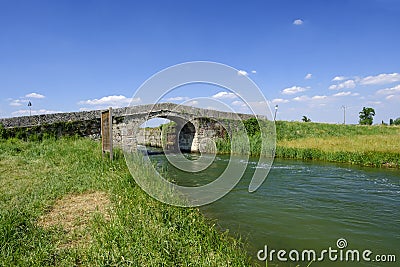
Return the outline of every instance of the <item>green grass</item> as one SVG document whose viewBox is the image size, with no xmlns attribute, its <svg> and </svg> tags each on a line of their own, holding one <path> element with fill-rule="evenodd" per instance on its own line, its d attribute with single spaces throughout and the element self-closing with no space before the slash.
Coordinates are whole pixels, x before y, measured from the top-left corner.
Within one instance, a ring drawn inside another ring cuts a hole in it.
<svg viewBox="0 0 400 267">
<path fill-rule="evenodd" d="M 379 125 L 371 126 L 329 124 L 323 123 L 313 123 L 276 121 L 276 157 L 309 160 L 315 159 L 320 160 L 356 164 L 365 166 L 386 167 L 400 167 L 400 127 L 396 126 L 383 126 Z M 249 136 L 250 146 L 249 153 L 254 156 L 260 155 L 261 147 L 261 138 L 259 133 L 256 132 Z M 226 138 L 217 140 L 217 148 L 219 153 L 230 153 L 231 149 L 231 142 Z M 231 151 L 246 151 L 239 148 L 246 142 L 239 142 Z M 268 151 L 264 151 L 264 155 L 268 155 Z"/>
<path fill-rule="evenodd" d="M 346 152 L 369 152 L 396 153 L 400 152 L 400 135 L 356 135 L 354 136 L 346 136 L 323 138 L 304 138 L 296 140 L 288 140 L 280 141 L 279 145 L 284 147 L 303 148 L 311 148 L 318 149 L 322 151 L 339 152 L 341 151 Z"/>
<path fill-rule="evenodd" d="M 277 139 L 278 141 L 287 140 L 294 140 L 306 138 L 314 138 L 339 137 L 346 136 L 351 137 L 359 135 L 400 135 L 400 127 L 394 126 L 388 126 L 376 125 L 370 126 L 362 125 L 345 125 L 337 124 L 317 123 L 307 122 L 309 123 L 300 122 L 296 122 L 278 121 L 274 124 L 276 125 Z"/>
<path fill-rule="evenodd" d="M 400 127 L 376 125 L 372 126 L 348 125 L 343 125 L 316 123 L 307 123 L 278 121 L 276 124 L 277 132 L 277 140 L 276 157 L 310 160 L 314 159 L 328 161 L 355 164 L 364 166 L 385 167 L 400 167 Z"/>
<path fill-rule="evenodd" d="M 72 138 L 58 140 L 46 139 L 41 142 L 26 142 L 16 139 L 0 140 L 0 266 L 71 266 L 75 265 L 92 266 L 113 266 L 120 265 L 143 266 L 244 266 L 252 264 L 241 242 L 231 237 L 226 233 L 221 233 L 194 208 L 179 208 L 163 204 L 151 198 L 137 186 L 127 169 L 122 153 L 117 151 L 113 164 L 106 159 L 102 159 L 100 144 L 86 139 Z M 100 213 L 94 213 L 85 228 L 76 235 L 69 235 L 62 225 L 46 228 L 39 224 L 40 219 L 53 209 L 53 205 L 67 196 L 86 193 L 84 192 L 104 192 L 110 199 L 109 215 L 108 219 Z M 137 167 L 145 174 L 144 165 Z"/>
</svg>

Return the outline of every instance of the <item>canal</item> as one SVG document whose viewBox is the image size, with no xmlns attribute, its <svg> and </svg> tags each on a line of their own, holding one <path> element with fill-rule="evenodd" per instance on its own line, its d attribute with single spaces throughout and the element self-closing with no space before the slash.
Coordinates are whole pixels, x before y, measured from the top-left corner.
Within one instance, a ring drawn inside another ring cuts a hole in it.
<svg viewBox="0 0 400 267">
<path fill-rule="evenodd" d="M 276 159 L 266 181 L 255 193 L 248 193 L 248 186 L 252 175 L 257 165 L 257 158 L 250 158 L 244 177 L 231 192 L 219 200 L 200 209 L 208 218 L 215 219 L 218 226 L 223 230 L 228 229 L 231 234 L 240 236 L 248 245 L 248 253 L 262 265 L 275 266 L 398 266 L 400 255 L 400 170 L 357 167 L 348 165 L 319 162 Z M 230 160 L 229 156 L 218 155 L 214 161 L 206 170 L 196 173 L 188 173 L 177 169 L 168 163 L 164 155 L 151 155 L 151 159 L 160 170 L 166 171 L 167 175 L 177 184 L 187 186 L 197 186 L 209 183 L 221 174 Z M 310 261 L 308 257 L 311 249 L 316 252 L 316 262 Z M 376 262 L 381 259 L 393 260 L 392 254 L 396 256 L 397 264 L 392 262 Z M 186 154 L 188 158 L 195 160 L 199 156 L 195 154 Z M 278 260 L 278 250 L 284 251 L 280 255 Z M 258 258 L 265 259 L 269 262 L 262 262 Z M 361 261 L 356 261 L 358 254 Z M 365 252 L 366 260 L 362 259 Z"/>
</svg>

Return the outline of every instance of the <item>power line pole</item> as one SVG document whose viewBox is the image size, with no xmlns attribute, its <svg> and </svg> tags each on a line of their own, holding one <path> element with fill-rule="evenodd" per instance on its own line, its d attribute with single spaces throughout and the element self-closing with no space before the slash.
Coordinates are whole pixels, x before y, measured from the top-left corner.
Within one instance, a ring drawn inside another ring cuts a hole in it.
<svg viewBox="0 0 400 267">
<path fill-rule="evenodd" d="M 30 112 L 30 117 L 31 115 L 31 108 L 32 104 L 30 100 L 28 103 L 29 110 Z"/>
<path fill-rule="evenodd" d="M 342 106 L 343 110 L 343 124 L 346 125 L 346 106 L 344 105 Z"/>
<path fill-rule="evenodd" d="M 278 108 L 278 105 L 275 105 L 275 110 L 274 117 L 274 121 L 276 121 L 276 117 Z"/>
</svg>

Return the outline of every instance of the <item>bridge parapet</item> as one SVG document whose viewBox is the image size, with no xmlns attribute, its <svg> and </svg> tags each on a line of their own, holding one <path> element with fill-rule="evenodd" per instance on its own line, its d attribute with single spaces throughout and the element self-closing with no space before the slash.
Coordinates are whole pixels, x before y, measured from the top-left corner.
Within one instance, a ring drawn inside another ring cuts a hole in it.
<svg viewBox="0 0 400 267">
<path fill-rule="evenodd" d="M 237 120 L 238 117 L 245 120 L 255 116 L 248 114 L 240 114 L 180 105 L 172 103 L 159 103 L 155 104 L 143 105 L 120 108 L 113 109 L 113 141 L 116 146 L 122 146 L 123 141 L 127 141 L 129 145 L 134 146 L 138 144 L 138 140 L 146 140 L 145 136 L 135 136 L 139 127 L 146 121 L 153 118 L 166 118 L 177 123 L 175 136 L 176 144 L 181 149 L 194 151 L 198 151 L 201 147 L 204 139 L 211 139 L 223 136 L 226 131 L 218 122 L 220 120 Z M 65 134 L 70 135 L 76 133 L 83 136 L 100 137 L 100 122 L 101 110 L 94 110 L 88 111 L 48 114 L 8 118 L 0 119 L 0 123 L 7 128 L 19 128 L 36 129 L 36 131 L 45 131 L 49 125 L 57 125 L 57 132 L 61 135 Z M 153 143 L 161 144 L 161 140 L 154 139 L 151 134 L 147 138 L 153 138 Z M 90 131 L 87 130 L 88 126 Z"/>
</svg>

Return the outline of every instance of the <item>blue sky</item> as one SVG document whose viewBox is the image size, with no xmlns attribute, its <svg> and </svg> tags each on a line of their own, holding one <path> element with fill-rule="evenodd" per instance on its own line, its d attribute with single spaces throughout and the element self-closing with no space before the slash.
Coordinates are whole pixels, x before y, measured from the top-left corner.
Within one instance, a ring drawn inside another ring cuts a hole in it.
<svg viewBox="0 0 400 267">
<path fill-rule="evenodd" d="M 279 105 L 277 120 L 300 120 L 304 114 L 314 121 L 337 123 L 343 122 L 343 104 L 347 107 L 347 123 L 357 123 L 359 111 L 366 105 L 376 109 L 376 123 L 400 116 L 400 1 L 393 0 L 277 1 L 60 1 L 22 1 L 0 0 L 0 117 L 28 115 L 27 101 L 32 101 L 32 114 L 84 110 L 128 105 L 136 89 L 152 75 L 169 66 L 188 61 L 213 61 L 229 65 L 241 71 L 256 83 L 272 106 Z M 177 90 L 165 99 L 179 103 L 195 97 L 212 97 L 223 101 L 230 105 L 240 107 L 233 95 L 221 94 L 222 89 L 203 86 Z"/>
</svg>

